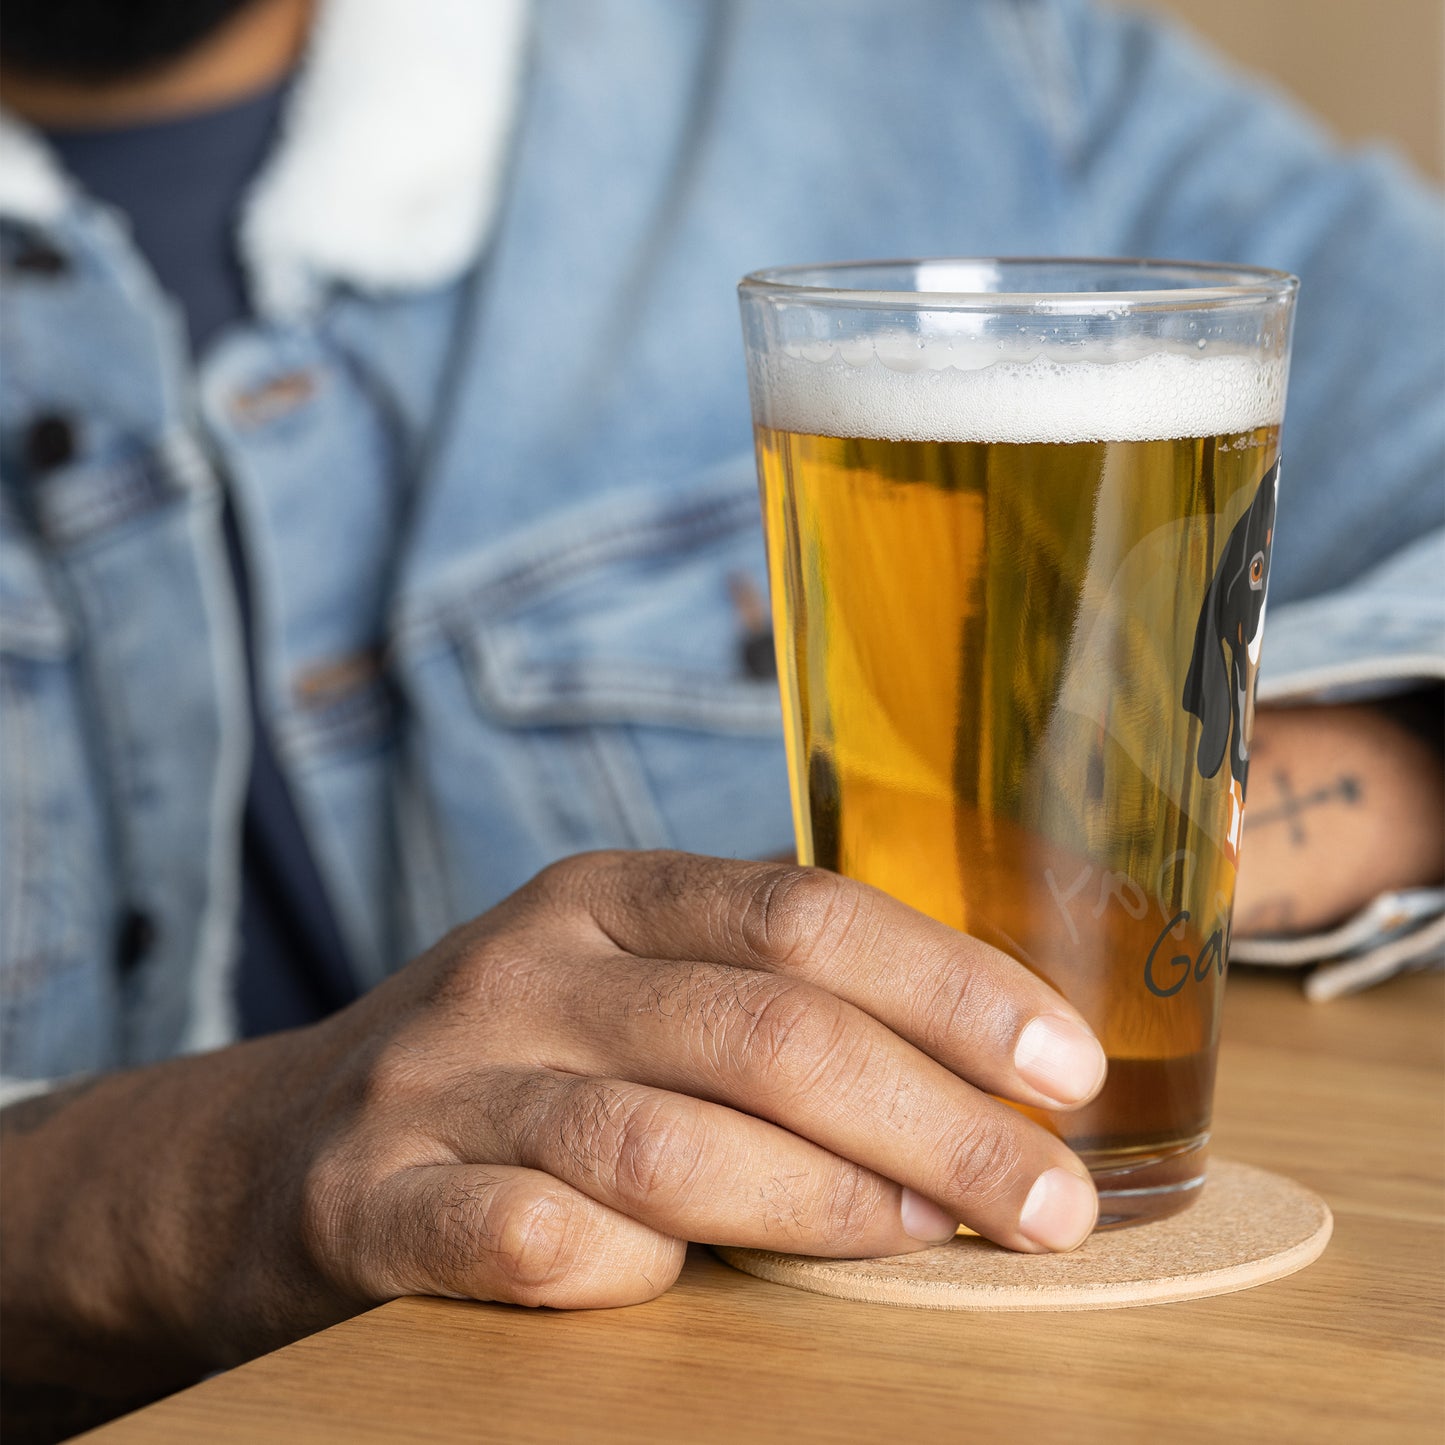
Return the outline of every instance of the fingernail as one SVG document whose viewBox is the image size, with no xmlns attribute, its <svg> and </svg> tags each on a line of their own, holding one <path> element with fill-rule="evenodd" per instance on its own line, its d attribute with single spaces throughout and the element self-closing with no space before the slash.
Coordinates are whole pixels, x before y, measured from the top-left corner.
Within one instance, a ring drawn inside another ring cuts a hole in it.
<svg viewBox="0 0 1445 1445">
<path fill-rule="evenodd" d="M 1091 1232 L 1097 1219 L 1098 1203 L 1096 1191 L 1090 1182 L 1068 1170 L 1055 1167 L 1040 1175 L 1030 1190 L 1020 1215 L 1019 1230 L 1032 1241 L 1046 1250 L 1064 1252 L 1077 1248 Z"/>
<path fill-rule="evenodd" d="M 930 1200 L 905 1187 L 902 1192 L 901 1209 L 901 1221 L 906 1234 L 917 1240 L 932 1243 L 942 1243 L 953 1237 L 957 1231 L 957 1221 Z"/>
<path fill-rule="evenodd" d="M 1020 1035 L 1014 1054 L 1015 1067 L 1021 1078 L 1051 1099 L 1065 1106 L 1076 1104 L 1091 1096 L 1101 1084 L 1107 1067 L 1105 1054 L 1097 1039 L 1084 1028 L 1065 1018 L 1046 1015 L 1033 1018 Z"/>
</svg>

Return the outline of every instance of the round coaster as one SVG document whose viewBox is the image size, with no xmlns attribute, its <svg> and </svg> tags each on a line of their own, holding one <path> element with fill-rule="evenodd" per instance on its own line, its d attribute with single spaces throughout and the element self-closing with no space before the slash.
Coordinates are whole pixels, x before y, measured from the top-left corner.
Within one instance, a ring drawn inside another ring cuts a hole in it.
<svg viewBox="0 0 1445 1445">
<path fill-rule="evenodd" d="M 852 1300 L 925 1308 L 986 1311 L 1047 1311 L 1105 1309 L 1207 1297 L 1246 1289 L 1290 1274 L 1313 1262 L 1324 1250 L 1332 1230 L 1332 1212 L 1318 1195 L 1289 1179 L 1248 1165 L 1215 1159 L 1196 1204 L 1184 1212 L 1154 1223 L 1097 1233 L 1071 1254 L 1031 1255 L 1012 1252 L 977 1237 L 965 1236 L 917 1253 L 877 1259 L 837 1260 L 718 1246 L 713 1251 L 734 1268 L 776 1283 Z"/>
</svg>

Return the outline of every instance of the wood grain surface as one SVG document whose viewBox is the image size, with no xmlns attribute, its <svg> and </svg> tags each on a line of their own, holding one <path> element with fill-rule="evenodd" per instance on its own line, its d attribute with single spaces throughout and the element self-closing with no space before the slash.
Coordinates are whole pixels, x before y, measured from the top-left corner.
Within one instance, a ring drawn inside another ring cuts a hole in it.
<svg viewBox="0 0 1445 1445">
<path fill-rule="evenodd" d="M 695 1249 L 678 1285 L 660 1300 L 624 1311 L 564 1314 L 432 1300 L 399 1300 L 194 1388 L 84 1437 L 101 1445 L 257 1442 L 696 1442 L 1031 1441 L 1430 1442 L 1445 1440 L 1445 1029 L 1445 977 L 1413 977 L 1325 1006 L 1305 1003 L 1293 978 L 1235 973 L 1230 983 L 1217 1104 L 1218 1152 L 1288 1174 L 1323 1194 L 1335 1212 L 1335 1236 L 1323 1257 L 1301 1273 L 1244 1293 L 1138 1309 L 1072 1314 L 970 1314 L 918 1311 L 830 1299 L 750 1279 Z"/>
</svg>

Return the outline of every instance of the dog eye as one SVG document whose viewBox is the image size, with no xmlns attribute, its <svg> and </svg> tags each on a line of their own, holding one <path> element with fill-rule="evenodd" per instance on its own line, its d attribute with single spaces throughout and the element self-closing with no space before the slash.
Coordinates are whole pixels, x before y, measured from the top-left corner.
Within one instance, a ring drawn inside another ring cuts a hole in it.
<svg viewBox="0 0 1445 1445">
<path fill-rule="evenodd" d="M 1264 555 L 1262 551 L 1254 554 L 1249 567 L 1249 584 L 1252 590 L 1260 590 L 1263 585 L 1265 568 L 1264 563 Z"/>
</svg>

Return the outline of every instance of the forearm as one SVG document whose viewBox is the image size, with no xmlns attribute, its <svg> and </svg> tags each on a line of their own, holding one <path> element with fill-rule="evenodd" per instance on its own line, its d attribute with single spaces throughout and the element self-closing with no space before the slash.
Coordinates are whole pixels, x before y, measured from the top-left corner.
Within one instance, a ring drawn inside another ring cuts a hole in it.
<svg viewBox="0 0 1445 1445">
<path fill-rule="evenodd" d="M 1435 884 L 1445 878 L 1445 782 L 1439 738 L 1431 739 L 1415 717 L 1407 724 L 1390 707 L 1338 706 L 1266 709 L 1256 717 L 1234 926 L 1242 936 L 1312 932 L 1346 917 L 1383 891 Z"/>
<path fill-rule="evenodd" d="M 313 1321 L 293 1318 L 303 1293 L 283 1283 L 313 1276 L 306 1260 L 277 1257 L 276 1240 L 296 1239 L 296 1231 L 276 1227 L 275 1215 L 295 1207 L 266 1164 L 306 1121 L 287 1117 L 287 1087 L 298 1036 L 282 1035 L 211 1054 L 102 1077 L 14 1105 L 0 1114 L 5 1169 L 0 1180 L 0 1234 L 5 1260 L 0 1282 L 7 1380 L 36 1384 L 57 1383 L 83 1392 L 126 1399 L 175 1387 L 209 1368 L 235 1361 L 306 1329 Z"/>
</svg>

